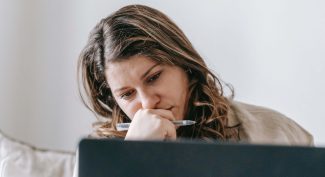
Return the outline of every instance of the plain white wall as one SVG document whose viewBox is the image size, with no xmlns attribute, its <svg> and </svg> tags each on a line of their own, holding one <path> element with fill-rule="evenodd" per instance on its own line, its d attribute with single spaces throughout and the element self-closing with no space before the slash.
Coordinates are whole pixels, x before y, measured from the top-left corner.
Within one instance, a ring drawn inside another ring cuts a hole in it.
<svg viewBox="0 0 325 177">
<path fill-rule="evenodd" d="M 325 1 L 319 0 L 277 0 L 269 1 L 263 0 L 229 1 L 223 0 L 202 2 L 180 1 L 152 1 L 72 0 L 68 1 L 60 0 L 54 1 L 32 0 L 28 1 L 20 0 L 0 0 L 0 118 L 0 129 L 14 137 L 40 147 L 65 150 L 74 150 L 80 138 L 91 132 L 91 123 L 95 121 L 95 117 L 82 104 L 77 91 L 76 72 L 77 59 L 80 51 L 85 44 L 90 31 L 98 21 L 124 5 L 136 3 L 149 5 L 163 11 L 181 27 L 199 52 L 215 72 L 225 81 L 232 84 L 235 88 L 237 100 L 273 108 L 289 116 L 312 133 L 318 146 L 325 146 L 325 137 L 324 120 L 325 110 L 322 102 L 325 97 L 325 80 L 321 77 L 325 76 Z"/>
</svg>

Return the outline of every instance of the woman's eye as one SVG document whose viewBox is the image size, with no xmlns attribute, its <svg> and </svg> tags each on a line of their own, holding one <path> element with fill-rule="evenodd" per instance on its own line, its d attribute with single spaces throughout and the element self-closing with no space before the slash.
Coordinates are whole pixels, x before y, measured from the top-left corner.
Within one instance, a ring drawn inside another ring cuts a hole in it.
<svg viewBox="0 0 325 177">
<path fill-rule="evenodd" d="M 130 95 L 131 97 L 134 91 L 128 91 L 124 93 L 120 96 L 121 99 L 125 99 L 126 100 L 130 98 Z"/>
<path fill-rule="evenodd" d="M 161 72 L 159 72 L 155 74 L 147 79 L 147 83 L 152 83 L 153 82 L 159 78 L 161 74 Z"/>
</svg>

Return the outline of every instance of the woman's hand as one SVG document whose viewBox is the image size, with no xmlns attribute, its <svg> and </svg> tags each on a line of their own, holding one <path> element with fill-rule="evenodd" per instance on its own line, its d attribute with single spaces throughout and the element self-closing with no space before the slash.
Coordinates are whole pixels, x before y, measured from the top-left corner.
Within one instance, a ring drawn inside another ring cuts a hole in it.
<svg viewBox="0 0 325 177">
<path fill-rule="evenodd" d="M 176 139 L 176 127 L 171 121 L 175 120 L 175 118 L 170 110 L 158 109 L 141 109 L 139 110 L 138 110 L 133 118 L 125 138 L 125 140 L 163 140 L 167 139 L 174 140 Z"/>
</svg>

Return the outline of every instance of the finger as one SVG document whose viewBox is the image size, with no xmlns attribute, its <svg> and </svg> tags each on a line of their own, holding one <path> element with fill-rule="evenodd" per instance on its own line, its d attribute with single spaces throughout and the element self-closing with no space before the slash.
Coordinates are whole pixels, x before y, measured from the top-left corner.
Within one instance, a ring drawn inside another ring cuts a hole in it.
<svg viewBox="0 0 325 177">
<path fill-rule="evenodd" d="M 163 109 L 151 109 L 148 111 L 152 114 L 155 114 L 161 117 L 169 120 L 172 121 L 176 120 L 176 119 L 173 114 L 172 111 Z"/>
<path fill-rule="evenodd" d="M 173 123 L 169 121 L 166 120 L 164 129 L 165 133 L 165 139 L 168 140 L 176 140 L 177 136 L 176 129 Z"/>
</svg>

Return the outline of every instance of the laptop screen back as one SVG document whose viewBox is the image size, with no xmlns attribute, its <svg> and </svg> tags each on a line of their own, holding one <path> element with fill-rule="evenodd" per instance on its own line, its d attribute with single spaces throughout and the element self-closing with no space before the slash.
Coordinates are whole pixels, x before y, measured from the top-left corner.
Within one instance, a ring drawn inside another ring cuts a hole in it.
<svg viewBox="0 0 325 177">
<path fill-rule="evenodd" d="M 188 141 L 172 142 L 133 141 L 84 139 L 80 142 L 79 149 L 79 177 L 181 177 L 265 177 L 273 177 L 277 176 L 290 177 L 308 177 L 325 176 L 325 148 L 305 147 L 254 145 L 232 144 L 209 143 Z"/>
</svg>

